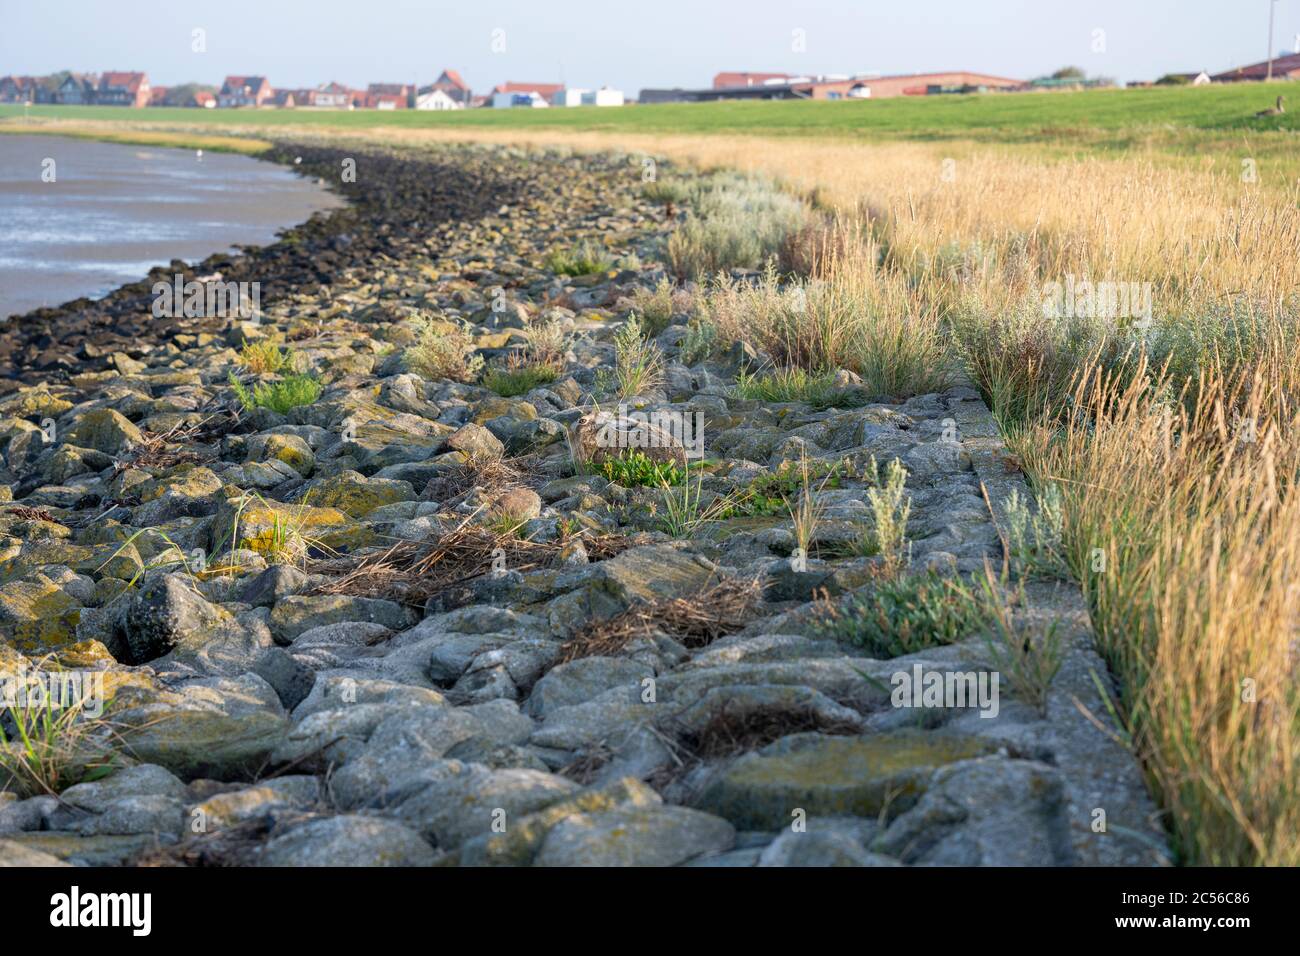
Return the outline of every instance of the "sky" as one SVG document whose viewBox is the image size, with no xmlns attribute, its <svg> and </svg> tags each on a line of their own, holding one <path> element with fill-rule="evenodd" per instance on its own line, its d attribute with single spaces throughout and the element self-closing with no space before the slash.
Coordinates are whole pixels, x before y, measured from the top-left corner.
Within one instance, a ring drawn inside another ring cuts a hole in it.
<svg viewBox="0 0 1300 956">
<path fill-rule="evenodd" d="M 57 71 L 144 70 L 156 86 L 191 81 L 219 84 L 225 74 L 266 75 L 274 87 L 306 87 L 333 80 L 358 88 L 372 82 L 431 82 L 444 67 L 458 70 L 477 92 L 504 81 L 563 82 L 572 87 L 614 86 L 632 95 L 644 87 L 707 86 L 718 70 L 857 74 L 968 70 L 1025 79 L 1071 64 L 1120 81 L 1155 78 L 1166 72 L 1217 71 L 1267 58 L 1269 0 L 763 0 L 634 0 L 362 0 L 0 0 L 0 73 L 41 74 Z M 1300 0 L 1276 0 L 1275 50 L 1295 50 L 1300 32 Z M 202 31 L 203 51 L 196 51 L 196 31 Z"/>
</svg>

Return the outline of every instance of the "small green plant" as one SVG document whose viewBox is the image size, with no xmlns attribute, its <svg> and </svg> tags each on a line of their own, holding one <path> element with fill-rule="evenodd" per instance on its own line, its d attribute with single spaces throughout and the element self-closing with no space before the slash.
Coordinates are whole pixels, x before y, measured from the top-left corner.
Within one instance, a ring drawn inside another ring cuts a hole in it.
<svg viewBox="0 0 1300 956">
<path fill-rule="evenodd" d="M 904 490 L 908 472 L 897 457 L 886 466 L 883 481 L 874 455 L 866 477 L 871 486 L 867 490 L 868 503 L 873 517 L 869 540 L 872 552 L 882 557 L 885 570 L 891 573 L 899 573 L 908 562 L 910 549 L 906 539 L 906 527 L 910 515 L 911 501 Z"/>
<path fill-rule="evenodd" d="M 643 185 L 642 190 L 642 196 L 649 201 L 664 204 L 681 204 L 691 196 L 691 189 L 690 185 L 679 180 L 658 179 Z"/>
<path fill-rule="evenodd" d="M 837 385 L 834 372 L 812 371 L 797 367 L 786 367 L 757 375 L 742 371 L 736 376 L 736 394 L 742 398 L 773 403 L 794 402 L 806 402 L 818 410 L 834 407 L 853 407 L 862 403 L 862 397 L 853 390 Z"/>
<path fill-rule="evenodd" d="M 798 462 L 784 461 L 773 471 L 758 476 L 743 490 L 731 497 L 727 517 L 742 517 L 785 515 L 789 512 L 789 501 L 799 493 L 805 481 L 805 467 L 808 478 L 819 480 L 823 488 L 839 488 L 848 469 L 847 461 L 828 462 L 815 460 Z"/>
<path fill-rule="evenodd" d="M 606 392 L 612 391 L 622 398 L 634 396 L 659 386 L 663 380 L 663 353 L 653 342 L 647 341 L 642 332 L 642 326 L 636 315 L 632 315 L 614 335 L 615 356 L 615 367 L 612 373 L 604 369 L 597 377 L 597 389 Z"/>
<path fill-rule="evenodd" d="M 481 372 L 484 364 L 482 356 L 477 354 L 470 328 L 467 323 L 436 323 L 423 318 L 414 321 L 418 336 L 415 344 L 405 349 L 402 359 L 405 367 L 427 381 L 473 381 Z"/>
<path fill-rule="evenodd" d="M 686 480 L 687 471 L 671 461 L 656 461 L 637 449 L 617 455 L 604 457 L 596 467 L 596 472 L 608 480 L 624 487 L 640 487 L 679 486 Z"/>
<path fill-rule="evenodd" d="M 241 383 L 232 369 L 229 376 L 229 381 L 242 407 L 249 411 L 261 407 L 283 414 L 295 407 L 309 405 L 315 402 L 323 391 L 323 384 L 313 375 L 309 373 L 291 375 L 273 383 L 257 382 L 251 390 Z"/>
<path fill-rule="evenodd" d="M 1039 496 L 1039 507 L 1035 510 L 1015 489 L 1007 499 L 1005 511 L 1008 528 L 1009 557 L 1016 571 L 1022 576 L 1065 579 L 1069 576 L 1063 550 L 1062 539 L 1064 522 L 1060 489 L 1056 484 L 1047 484 Z"/>
<path fill-rule="evenodd" d="M 820 498 L 820 492 L 826 488 L 830 478 L 830 474 L 822 478 L 816 494 L 811 490 L 814 473 L 805 454 L 801 459 L 799 469 L 800 482 L 798 494 L 793 502 L 786 498 L 787 508 L 792 521 L 796 550 L 798 554 L 806 558 L 811 555 L 812 545 L 826 505 Z"/>
<path fill-rule="evenodd" d="M 936 646 L 950 644 L 984 631 L 992 622 L 992 612 L 982 590 L 933 572 L 881 578 L 864 594 L 856 594 L 841 607 L 829 606 L 817 626 L 819 632 L 865 649 L 871 657 L 886 659 L 911 654 Z"/>
<path fill-rule="evenodd" d="M 278 374 L 287 369 L 292 368 L 294 361 L 294 353 L 288 349 L 282 350 L 277 344 L 267 341 L 249 341 L 245 340 L 237 360 L 239 364 L 256 374 Z"/>
<path fill-rule="evenodd" d="M 702 489 L 703 476 L 698 473 L 693 484 L 688 471 L 679 487 L 674 487 L 664 483 L 664 513 L 660 522 L 660 529 L 675 539 L 684 539 L 696 536 L 707 526 L 725 517 L 730 512 L 731 502 L 727 497 L 714 497 L 706 499 Z"/>
<path fill-rule="evenodd" d="M 543 263 L 544 267 L 555 274 L 575 277 L 609 272 L 615 266 L 612 258 L 600 247 L 588 241 L 585 241 L 575 248 L 551 250 L 545 257 Z"/>
<path fill-rule="evenodd" d="M 714 352 L 718 343 L 717 326 L 711 322 L 696 318 L 687 325 L 686 333 L 679 346 L 679 355 L 682 362 L 687 365 L 692 365 L 709 358 Z"/>
<path fill-rule="evenodd" d="M 554 366 L 521 364 L 514 367 L 506 366 L 491 366 L 483 373 L 482 384 L 503 397 L 513 397 L 525 394 L 535 388 L 555 381 L 559 374 Z"/>
<path fill-rule="evenodd" d="M 639 286 L 632 297 L 632 310 L 641 317 L 643 334 L 648 338 L 653 338 L 663 331 L 670 323 L 674 314 L 688 312 L 691 307 L 692 297 L 688 292 L 675 288 L 672 282 L 666 278 L 661 278 L 653 290 Z"/>
<path fill-rule="evenodd" d="M 987 564 L 980 584 L 986 606 L 990 609 L 992 626 L 985 640 L 993 664 L 1008 680 L 1014 694 L 1045 716 L 1050 687 L 1063 662 L 1064 646 L 1056 620 L 1051 621 L 1037 637 L 1017 625 L 1013 618 L 1012 603 L 1002 582 L 994 574 Z M 1015 602 L 1023 607 L 1025 603 L 1023 580 L 1015 590 Z"/>
</svg>

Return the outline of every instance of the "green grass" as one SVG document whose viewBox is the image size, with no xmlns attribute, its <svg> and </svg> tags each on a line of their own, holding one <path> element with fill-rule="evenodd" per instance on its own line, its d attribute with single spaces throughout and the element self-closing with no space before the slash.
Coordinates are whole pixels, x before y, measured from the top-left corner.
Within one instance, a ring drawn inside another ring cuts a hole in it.
<svg viewBox="0 0 1300 956">
<path fill-rule="evenodd" d="M 574 277 L 604 273 L 614 268 L 614 261 L 605 251 L 598 246 L 587 241 L 572 249 L 558 249 L 550 251 L 544 258 L 544 266 L 554 274 Z"/>
<path fill-rule="evenodd" d="M 633 451 L 604 458 L 597 467 L 597 472 L 608 480 L 624 487 L 657 487 L 681 485 L 687 478 L 686 470 L 669 461 L 656 461 L 639 451 Z"/>
<path fill-rule="evenodd" d="M 316 401 L 323 389 L 323 384 L 312 374 L 292 375 L 274 383 L 258 382 L 251 390 L 241 383 L 232 370 L 228 379 L 242 407 L 248 411 L 261 407 L 283 414 L 295 407 L 309 405 Z"/>
<path fill-rule="evenodd" d="M 956 642 L 983 632 L 994 623 L 995 616 L 983 589 L 929 572 L 899 577 L 882 577 L 864 594 L 856 595 L 841 607 L 828 609 L 827 616 L 817 623 L 819 632 L 862 648 L 874 658 L 889 659 Z"/>
<path fill-rule="evenodd" d="M 29 111 L 33 118 L 179 123 L 200 128 L 222 127 L 455 128 L 559 129 L 626 132 L 749 133 L 806 136 L 933 138 L 982 136 L 1004 142 L 1016 136 L 1029 140 L 1070 138 L 1083 133 L 1176 127 L 1199 130 L 1300 130 L 1300 111 L 1260 120 L 1252 116 L 1294 85 L 1242 83 L 1218 86 L 1044 93 L 891 98 L 873 101 L 737 101 L 712 103 L 635 105 L 619 108 L 595 108 L 435 111 L 204 110 L 176 108 L 131 109 L 89 106 L 34 106 Z M 0 118 L 23 117 L 23 106 L 0 105 Z"/>
<path fill-rule="evenodd" d="M 849 407 L 863 402 L 849 389 L 843 388 L 835 382 L 835 372 L 811 371 L 796 367 L 773 370 L 755 375 L 742 371 L 737 376 L 735 390 L 740 398 L 771 403 L 805 402 L 819 410 L 834 407 Z"/>
<path fill-rule="evenodd" d="M 560 372 L 554 365 L 525 365 L 516 368 L 498 367 L 490 367 L 483 374 L 481 384 L 503 397 L 513 397 L 525 394 L 535 388 L 555 381 Z"/>
</svg>

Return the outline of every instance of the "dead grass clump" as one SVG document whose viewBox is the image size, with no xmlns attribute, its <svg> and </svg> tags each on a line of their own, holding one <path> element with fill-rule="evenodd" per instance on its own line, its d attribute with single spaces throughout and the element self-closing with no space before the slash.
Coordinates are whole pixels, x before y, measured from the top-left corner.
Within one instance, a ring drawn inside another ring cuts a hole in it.
<svg viewBox="0 0 1300 956">
<path fill-rule="evenodd" d="M 42 508 L 22 506 L 5 509 L 2 513 L 4 516 L 26 521 L 37 521 L 55 523 L 55 519 L 48 510 Z"/>
<path fill-rule="evenodd" d="M 561 662 L 566 663 L 579 658 L 614 654 L 637 638 L 660 630 L 690 648 L 704 647 L 723 636 L 740 630 L 754 617 L 754 609 L 760 598 L 759 582 L 726 579 L 685 598 L 676 598 L 638 604 L 607 621 L 591 622 L 573 634 L 561 647 Z"/>
<path fill-rule="evenodd" d="M 528 458 L 506 459 L 470 458 L 466 462 L 451 467 L 428 482 L 424 490 L 423 499 L 439 502 L 442 507 L 449 510 L 462 502 L 476 489 L 481 489 L 487 497 L 495 499 L 507 491 L 529 485 L 528 475 L 536 472 Z"/>
<path fill-rule="evenodd" d="M 684 747 L 703 760 L 733 756 L 760 748 L 779 739 L 796 733 L 815 732 L 837 735 L 858 734 L 862 729 L 851 722 L 827 719 L 806 708 L 781 708 L 735 709 L 723 705 L 699 731 L 683 735 L 678 739 Z"/>
<path fill-rule="evenodd" d="M 144 432 L 140 440 L 134 444 L 127 455 L 113 464 L 118 473 L 128 468 L 144 470 L 164 470 L 184 464 L 196 464 L 212 460 L 215 454 L 196 452 L 194 447 L 210 440 L 222 426 L 216 415 L 197 423 L 188 425 L 179 424 L 162 433 Z M 221 430 L 216 437 L 225 432 Z"/>
<path fill-rule="evenodd" d="M 310 571 L 330 575 L 334 578 L 312 593 L 388 598 L 419 607 L 431 597 L 469 583 L 493 571 L 503 563 L 510 571 L 527 572 L 550 566 L 565 546 L 580 537 L 591 561 L 611 558 L 629 546 L 628 539 L 617 535 L 565 535 L 553 541 L 536 541 L 520 537 L 512 530 L 484 526 L 464 521 L 433 541 L 401 541 L 386 550 L 371 553 L 360 558 L 346 557 L 312 563 Z"/>
</svg>

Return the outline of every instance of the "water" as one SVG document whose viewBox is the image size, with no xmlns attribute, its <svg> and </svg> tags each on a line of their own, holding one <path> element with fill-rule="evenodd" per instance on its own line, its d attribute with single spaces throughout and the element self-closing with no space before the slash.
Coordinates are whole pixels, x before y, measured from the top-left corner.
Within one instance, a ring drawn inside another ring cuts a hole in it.
<svg viewBox="0 0 1300 956">
<path fill-rule="evenodd" d="M 302 179 L 285 168 L 239 155 L 114 144 L 51 136 L 0 135 L 0 317 L 21 314 L 42 306 L 53 306 L 84 296 L 101 297 L 124 283 L 143 279 L 151 268 L 178 259 L 194 262 L 241 244 L 264 245 L 274 240 L 278 231 L 307 220 L 314 211 L 338 207 L 343 201 L 312 180 Z M 51 159 L 54 182 L 42 181 Z"/>
</svg>

